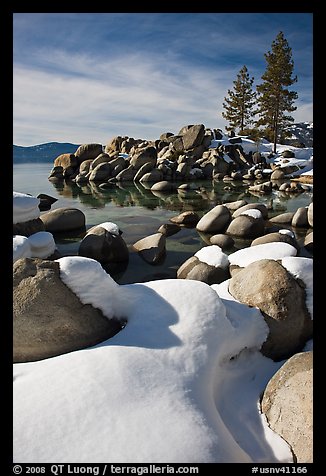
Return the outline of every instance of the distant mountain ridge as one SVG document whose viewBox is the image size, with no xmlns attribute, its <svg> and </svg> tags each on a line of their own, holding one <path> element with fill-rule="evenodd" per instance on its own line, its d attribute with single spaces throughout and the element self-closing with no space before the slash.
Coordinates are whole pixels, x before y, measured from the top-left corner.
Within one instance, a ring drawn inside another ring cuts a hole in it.
<svg viewBox="0 0 326 476">
<path fill-rule="evenodd" d="M 61 154 L 66 153 L 74 153 L 79 146 L 78 144 L 66 143 L 52 142 L 31 146 L 26 147 L 22 146 L 13 145 L 13 162 L 16 163 L 41 162 L 53 162 L 56 157 Z"/>
<path fill-rule="evenodd" d="M 291 125 L 288 129 L 291 134 L 289 138 L 283 142 L 288 145 L 292 145 L 296 146 L 298 142 L 299 143 L 303 143 L 306 147 L 313 147 L 313 122 L 298 122 L 300 123 L 295 123 Z"/>
</svg>

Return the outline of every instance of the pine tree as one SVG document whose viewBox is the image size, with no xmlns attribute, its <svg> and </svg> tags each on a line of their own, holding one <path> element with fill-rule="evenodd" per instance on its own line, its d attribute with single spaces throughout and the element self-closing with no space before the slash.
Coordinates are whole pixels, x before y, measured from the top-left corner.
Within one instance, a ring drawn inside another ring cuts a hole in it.
<svg viewBox="0 0 326 476">
<path fill-rule="evenodd" d="M 244 65 L 237 75 L 237 79 L 232 83 L 234 84 L 233 91 L 228 89 L 228 97 L 224 98 L 223 108 L 224 108 L 226 112 L 222 112 L 222 116 L 229 122 L 229 127 L 226 127 L 227 130 L 234 130 L 238 128 L 241 135 L 244 129 L 253 122 L 252 118 L 256 111 L 252 111 L 254 106 L 256 94 L 252 89 L 254 78 L 250 78 L 247 67 Z"/>
<path fill-rule="evenodd" d="M 257 122 L 257 126 L 266 126 L 265 130 L 265 134 L 274 144 L 274 154 L 276 151 L 276 145 L 277 141 L 284 133 L 289 124 L 295 120 L 285 112 L 292 112 L 297 109 L 293 104 L 298 97 L 297 92 L 287 89 L 297 81 L 297 77 L 292 77 L 294 65 L 292 58 L 292 51 L 281 30 L 273 42 L 272 41 L 271 51 L 264 55 L 267 63 L 267 67 L 265 72 L 262 76 L 263 83 L 257 86 L 258 97 L 257 99 L 259 107 L 258 112 L 261 116 Z"/>
</svg>

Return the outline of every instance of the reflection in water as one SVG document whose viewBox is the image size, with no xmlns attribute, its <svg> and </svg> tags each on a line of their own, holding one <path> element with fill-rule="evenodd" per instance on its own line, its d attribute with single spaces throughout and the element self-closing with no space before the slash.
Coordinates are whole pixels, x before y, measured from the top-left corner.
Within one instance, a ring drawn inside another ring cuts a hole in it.
<svg viewBox="0 0 326 476">
<path fill-rule="evenodd" d="M 64 180 L 57 182 L 51 182 L 47 179 L 51 165 L 41 164 L 20 164 L 14 167 L 14 190 L 36 196 L 40 193 L 46 193 L 58 199 L 51 208 L 71 207 L 80 209 L 86 215 L 86 229 L 107 221 L 116 223 L 123 232 L 122 237 L 129 248 L 129 263 L 122 269 L 112 269 L 108 270 L 119 284 L 149 281 L 154 279 L 175 278 L 178 267 L 201 248 L 210 244 L 209 235 L 199 234 L 195 228 L 182 227 L 180 232 L 166 238 L 166 254 L 164 262 L 154 266 L 147 263 L 132 248 L 133 243 L 146 236 L 156 233 L 160 226 L 169 222 L 170 218 L 184 211 L 195 211 L 200 217 L 216 205 L 243 199 L 249 202 L 257 202 L 268 203 L 273 198 L 272 208 L 269 212 L 269 217 L 288 211 L 296 211 L 298 207 L 305 207 L 311 202 L 312 193 L 308 191 L 298 195 L 273 190 L 270 195 L 253 196 L 248 191 L 248 185 L 253 185 L 251 180 L 249 184 L 242 181 L 192 181 L 187 184 L 188 189 L 176 189 L 170 192 L 151 192 L 150 188 L 152 184 L 125 182 L 103 186 L 91 183 L 77 185 L 75 182 Z M 86 232 L 56 236 L 56 241 L 59 252 L 63 255 L 77 255 L 80 242 Z M 235 240 L 235 246 L 226 253 L 231 253 L 236 250 L 250 245 L 251 240 Z M 294 229 L 295 235 L 302 240 L 306 233 L 307 229 Z"/>
<path fill-rule="evenodd" d="M 77 199 L 83 204 L 96 208 L 100 208 L 111 202 L 118 207 L 128 207 L 137 206 L 151 210 L 158 208 L 163 208 L 168 210 L 183 211 L 206 211 L 217 205 L 230 201 L 238 200 L 246 197 L 250 202 L 250 195 L 247 191 L 247 186 L 239 182 L 231 182 L 226 188 L 224 182 L 206 181 L 192 183 L 192 189 L 176 189 L 173 191 L 150 191 L 151 184 L 145 183 L 135 183 L 131 182 L 114 184 L 107 188 L 102 187 L 92 182 L 78 185 L 74 182 L 65 180 L 63 181 L 52 183 L 59 195 L 68 198 Z"/>
</svg>

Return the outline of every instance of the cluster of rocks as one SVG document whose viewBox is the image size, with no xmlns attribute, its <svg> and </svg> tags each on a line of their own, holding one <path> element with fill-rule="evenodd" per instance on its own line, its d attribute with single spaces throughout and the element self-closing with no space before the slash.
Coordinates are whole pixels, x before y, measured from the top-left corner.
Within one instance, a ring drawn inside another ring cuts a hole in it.
<svg viewBox="0 0 326 476">
<path fill-rule="evenodd" d="M 213 139 L 224 139 L 221 129 L 208 129 L 202 124 L 183 126 L 178 134 L 164 133 L 156 141 L 150 141 L 119 136 L 112 138 L 105 146 L 97 143 L 84 144 L 80 145 L 74 154 L 62 154 L 55 159 L 53 168 L 49 176 L 50 181 L 56 182 L 66 179 L 74 181 L 79 185 L 93 182 L 104 188 L 111 184 L 129 181 L 144 183 L 160 184 L 157 190 L 169 190 L 171 182 L 199 179 L 214 179 L 227 181 L 240 180 L 261 180 L 267 177 L 268 181 L 252 186 L 253 193 L 270 193 L 273 187 L 278 187 L 278 181 L 299 168 L 295 165 L 280 169 L 279 165 L 273 164 L 269 167 L 263 155 L 258 152 L 245 152 L 242 146 L 242 137 L 231 137 L 212 148 L 211 144 Z M 291 187 L 291 192 L 299 192 L 303 190 L 298 184 Z M 283 151 L 283 157 L 287 157 L 287 153 L 292 151 Z"/>
<path fill-rule="evenodd" d="M 190 279 L 204 282 L 214 287 L 226 282 L 228 291 L 234 300 L 259 309 L 269 329 L 269 334 L 261 349 L 263 355 L 277 361 L 289 358 L 268 384 L 262 396 L 262 409 L 270 426 L 289 443 L 298 462 L 312 462 L 312 415 L 311 406 L 312 378 L 312 352 L 299 353 L 312 335 L 312 310 L 308 300 L 312 291 L 304 273 L 294 273 L 291 268 L 299 269 L 303 262 L 307 274 L 312 275 L 313 217 L 313 203 L 294 212 L 283 213 L 270 218 L 267 205 L 239 200 L 214 207 L 202 216 L 192 211 L 184 212 L 171 218 L 169 223 L 163 223 L 155 233 L 135 242 L 132 247 L 147 263 L 156 264 L 165 256 L 167 239 L 183 227 L 194 227 L 207 245 L 182 264 L 177 271 L 177 279 Z M 81 230 L 82 234 L 78 254 L 98 261 L 104 266 L 128 262 L 129 250 L 116 224 L 109 222 L 101 223 L 86 231 L 86 221 L 83 212 L 74 208 L 59 208 L 39 215 L 41 201 L 39 197 L 25 213 L 29 220 L 25 221 L 20 209 L 14 224 L 14 235 L 19 251 L 14 258 L 14 362 L 24 362 L 42 359 L 94 345 L 107 339 L 119 332 L 124 326 L 120 320 L 105 318 L 100 310 L 82 302 L 61 280 L 58 262 L 53 261 L 59 255 L 42 253 L 42 247 L 57 233 Z M 224 251 L 231 251 L 237 238 L 250 240 L 250 246 L 227 255 Z M 308 230 L 304 242 L 300 244 L 293 233 L 295 229 Z M 51 207 L 51 197 L 43 197 L 43 208 Z M 297 260 L 295 265 L 287 264 L 290 259 Z M 33 239 L 37 245 L 32 254 Z"/>
</svg>

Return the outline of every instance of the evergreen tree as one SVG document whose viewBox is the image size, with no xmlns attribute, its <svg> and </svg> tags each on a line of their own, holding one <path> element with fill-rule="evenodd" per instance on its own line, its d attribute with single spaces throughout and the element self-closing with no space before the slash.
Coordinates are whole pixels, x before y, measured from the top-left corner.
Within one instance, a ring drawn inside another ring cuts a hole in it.
<svg viewBox="0 0 326 476">
<path fill-rule="evenodd" d="M 274 154 L 276 151 L 276 144 L 278 139 L 284 136 L 285 130 L 294 119 L 285 112 L 294 112 L 296 108 L 293 104 L 298 97 L 297 92 L 291 91 L 288 88 L 297 81 L 297 77 L 292 77 L 294 65 L 292 58 L 292 50 L 284 36 L 282 30 L 273 42 L 271 49 L 265 56 L 267 67 L 265 72 L 262 76 L 263 83 L 257 86 L 258 97 L 257 99 L 259 107 L 258 111 L 260 118 L 257 122 L 257 126 L 266 126 L 265 130 L 265 134 L 274 144 Z"/>
<path fill-rule="evenodd" d="M 237 79 L 232 83 L 234 84 L 233 91 L 228 90 L 228 97 L 224 98 L 223 108 L 224 108 L 226 112 L 222 112 L 222 116 L 229 122 L 229 127 L 226 127 L 227 130 L 234 130 L 238 127 L 240 135 L 249 124 L 253 123 L 252 117 L 255 113 L 254 109 L 256 93 L 252 89 L 254 78 L 250 78 L 247 67 L 243 66 L 237 75 Z"/>
</svg>

